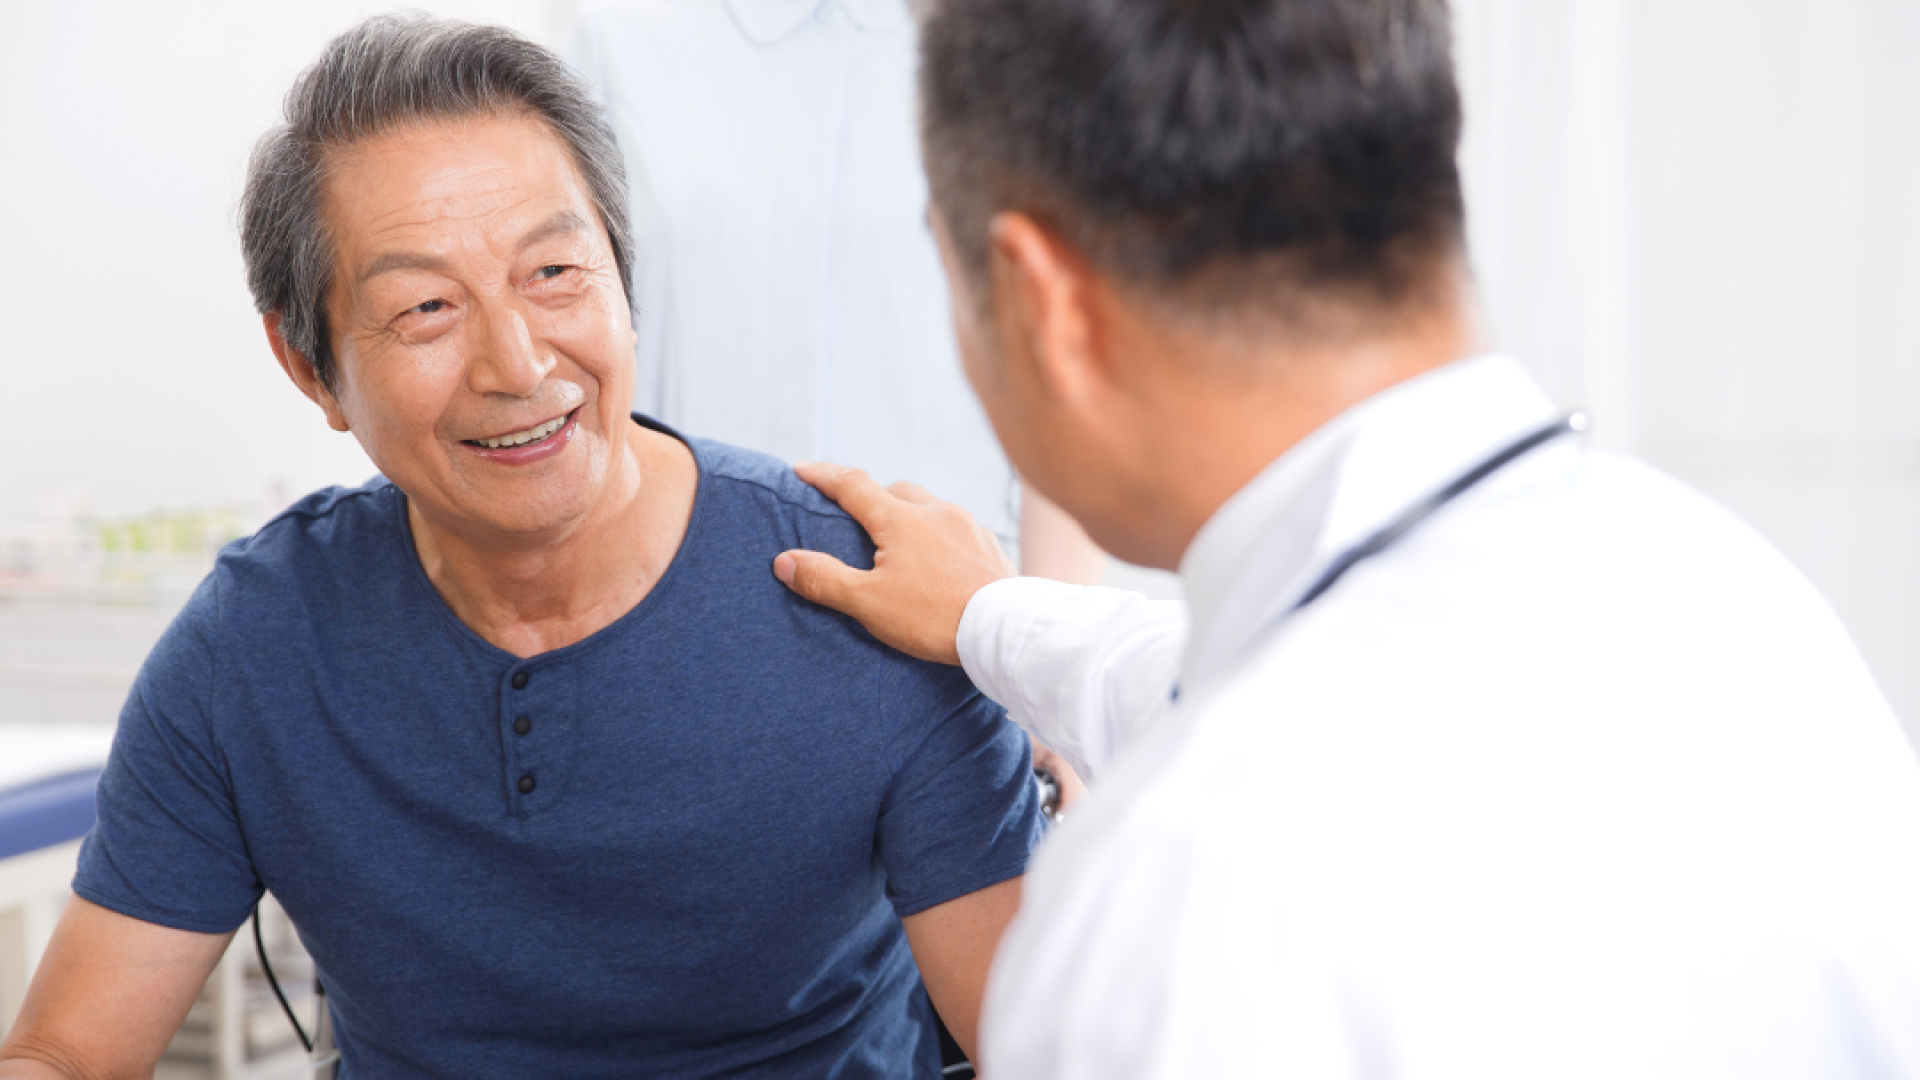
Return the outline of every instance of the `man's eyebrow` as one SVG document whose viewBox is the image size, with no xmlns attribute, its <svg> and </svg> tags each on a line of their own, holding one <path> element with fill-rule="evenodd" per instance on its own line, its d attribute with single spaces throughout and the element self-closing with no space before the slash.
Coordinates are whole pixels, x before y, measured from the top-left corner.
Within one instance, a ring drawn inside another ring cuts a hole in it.
<svg viewBox="0 0 1920 1080">
<path fill-rule="evenodd" d="M 416 269 L 443 271 L 449 267 L 446 261 L 437 256 L 408 252 L 393 252 L 376 257 L 359 275 L 358 280 L 362 284 L 378 275 L 397 270 Z"/>
<path fill-rule="evenodd" d="M 411 252 L 393 252 L 376 257 L 359 275 L 358 280 L 363 283 L 381 274 L 398 270 L 414 269 L 444 271 L 448 269 L 448 263 L 438 256 Z M 555 236 L 585 231 L 588 227 L 586 221 L 571 211 L 561 210 L 527 232 L 518 243 L 517 248 L 522 251 Z"/>
<path fill-rule="evenodd" d="M 582 232 L 588 229 L 587 223 L 578 215 L 568 210 L 560 210 L 523 236 L 518 244 L 518 250 L 523 251 L 543 241 L 559 235 Z"/>
</svg>

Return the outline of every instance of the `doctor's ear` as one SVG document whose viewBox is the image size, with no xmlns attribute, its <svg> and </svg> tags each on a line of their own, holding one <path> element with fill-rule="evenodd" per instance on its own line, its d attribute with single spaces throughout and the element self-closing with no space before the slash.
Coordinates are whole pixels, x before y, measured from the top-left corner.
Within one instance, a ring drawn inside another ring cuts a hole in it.
<svg viewBox="0 0 1920 1080">
<path fill-rule="evenodd" d="M 270 347 L 283 370 L 301 392 L 321 408 L 325 414 L 330 427 L 339 432 L 349 432 L 349 427 L 336 399 L 323 381 L 307 356 L 287 343 L 281 333 L 282 318 L 278 312 L 271 312 L 262 317 Z"/>
<path fill-rule="evenodd" d="M 1056 396 L 1076 401 L 1086 394 L 1105 367 L 1095 347 L 1099 339 L 1094 294 L 1097 287 L 1092 267 L 1063 237 L 1023 214 L 1005 211 L 989 222 L 990 275 L 994 306 L 1005 313 L 1001 321 L 1002 346 L 1009 362 L 1031 364 L 1039 381 Z"/>
</svg>

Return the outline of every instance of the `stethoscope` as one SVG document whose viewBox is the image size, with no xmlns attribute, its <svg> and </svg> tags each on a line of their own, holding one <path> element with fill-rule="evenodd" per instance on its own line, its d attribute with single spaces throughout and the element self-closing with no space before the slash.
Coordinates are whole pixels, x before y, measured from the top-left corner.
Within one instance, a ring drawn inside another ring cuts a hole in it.
<svg viewBox="0 0 1920 1080">
<path fill-rule="evenodd" d="M 338 1075 L 340 1056 L 334 1036 L 330 1011 L 324 986 L 316 970 L 313 987 L 313 998 L 317 1017 L 315 1031 L 309 1035 L 282 989 L 270 961 L 261 926 L 260 903 L 256 901 L 251 920 L 257 955 L 263 973 L 302 1046 L 306 1050 L 313 1080 L 333 1080 Z"/>
<path fill-rule="evenodd" d="M 1525 435 L 1500 449 L 1445 485 L 1405 509 L 1390 522 L 1332 560 L 1322 574 L 1287 610 L 1276 624 L 1315 602 L 1357 565 L 1388 550 L 1438 511 L 1516 460 L 1563 437 L 1582 433 L 1588 424 L 1584 413 L 1573 412 Z"/>
<path fill-rule="evenodd" d="M 1584 432 L 1588 423 L 1584 413 L 1573 412 L 1530 432 L 1504 446 L 1441 487 L 1405 508 L 1392 520 L 1333 559 L 1307 589 L 1281 613 L 1266 623 L 1249 639 L 1248 652 L 1271 638 L 1289 619 L 1318 600 L 1356 566 L 1389 550 L 1440 510 L 1518 459 L 1559 439 Z M 1182 691 L 1177 683 L 1171 690 L 1170 699 L 1178 702 Z"/>
</svg>

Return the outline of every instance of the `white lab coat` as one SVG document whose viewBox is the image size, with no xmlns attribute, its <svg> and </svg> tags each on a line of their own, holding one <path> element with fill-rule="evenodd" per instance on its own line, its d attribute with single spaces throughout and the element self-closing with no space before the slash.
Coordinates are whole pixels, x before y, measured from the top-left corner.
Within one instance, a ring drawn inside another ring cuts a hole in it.
<svg viewBox="0 0 1920 1080">
<path fill-rule="evenodd" d="M 1333 422 L 1271 465 L 1206 523 L 1182 562 L 1193 629 L 1123 594 L 1019 578 L 987 588 L 967 609 L 959 652 L 981 689 L 1100 780 L 1032 863 L 1022 908 L 994 963 L 983 1022 L 983 1073 L 997 1080 L 1280 1077 L 1493 1080 L 1920 1077 L 1920 767 L 1842 627 L 1814 589 L 1751 530 L 1688 489 L 1640 464 L 1560 441 L 1501 470 L 1292 618 L 1283 614 L 1330 560 L 1418 499 L 1553 415 L 1549 403 L 1509 358 L 1467 360 L 1387 391 Z"/>
<path fill-rule="evenodd" d="M 919 159 L 914 109 L 916 26 L 899 0 L 595 0 L 581 8 L 568 52 L 603 100 L 627 165 L 638 254 L 636 285 L 639 333 L 635 406 L 693 434 L 795 459 L 826 460 L 863 467 L 883 482 L 910 478 L 960 504 L 1003 537 L 1014 534 L 1013 475 L 965 379 L 955 351 L 946 284 L 926 221 L 926 183 Z"/>
</svg>

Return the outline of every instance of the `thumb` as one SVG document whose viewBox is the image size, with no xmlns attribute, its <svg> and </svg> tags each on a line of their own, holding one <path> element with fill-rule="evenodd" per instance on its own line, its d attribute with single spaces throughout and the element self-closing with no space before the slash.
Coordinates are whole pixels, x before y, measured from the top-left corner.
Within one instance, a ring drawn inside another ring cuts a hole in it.
<svg viewBox="0 0 1920 1080">
<path fill-rule="evenodd" d="M 866 573 L 849 567 L 831 555 L 803 550 L 790 550 L 775 557 L 773 568 L 775 577 L 803 598 L 849 615 L 853 615 L 854 591 Z"/>
</svg>

